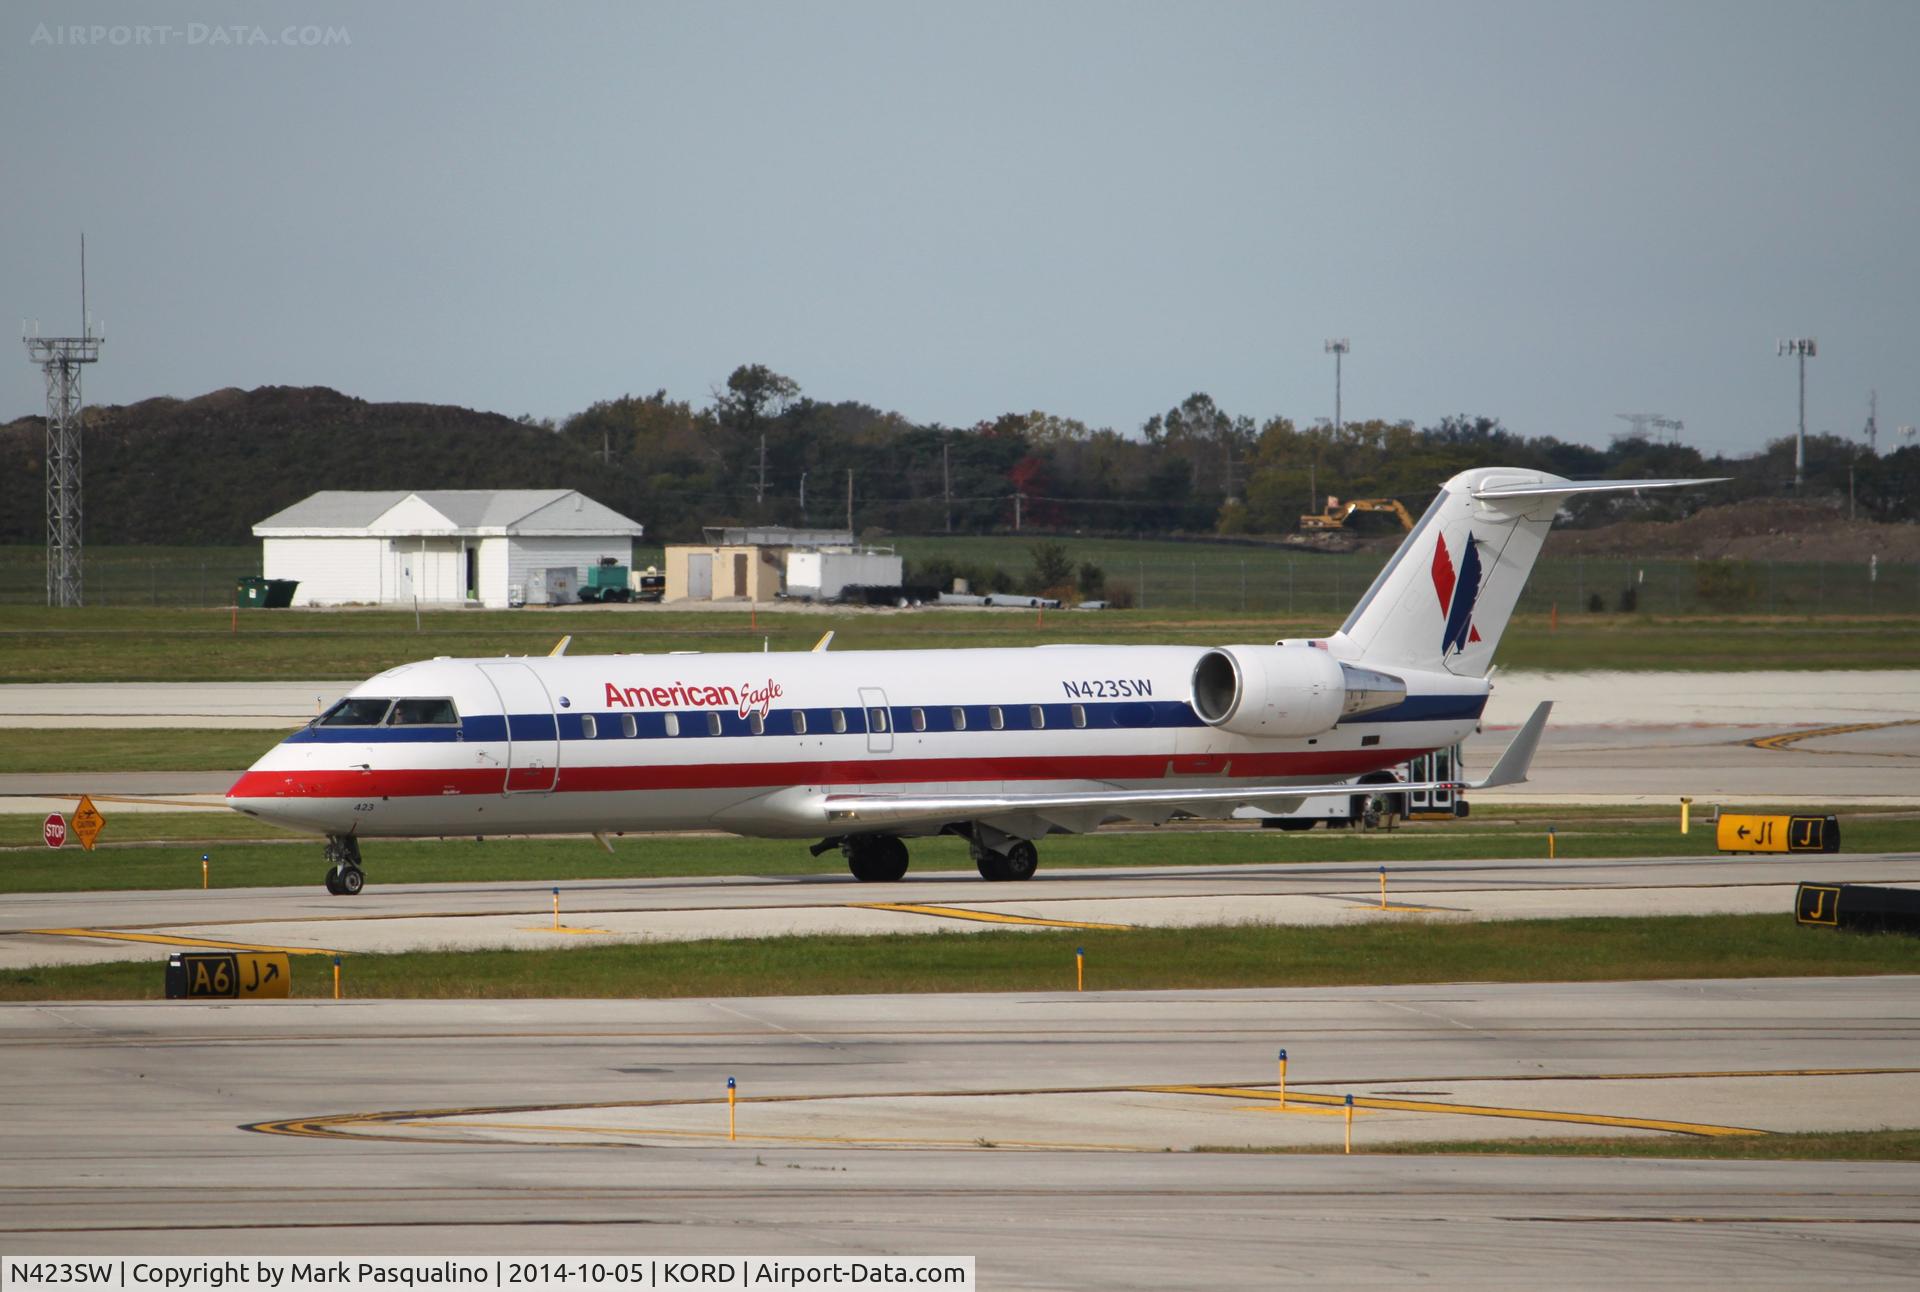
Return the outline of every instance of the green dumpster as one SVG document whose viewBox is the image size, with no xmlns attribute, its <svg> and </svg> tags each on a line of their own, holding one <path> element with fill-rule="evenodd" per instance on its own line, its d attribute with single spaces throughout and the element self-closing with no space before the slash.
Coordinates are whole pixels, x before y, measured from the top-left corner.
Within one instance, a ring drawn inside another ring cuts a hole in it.
<svg viewBox="0 0 1920 1292">
<path fill-rule="evenodd" d="M 268 580 L 258 576 L 242 576 L 236 581 L 235 605 L 240 608 L 265 608 L 268 603 Z"/>
<path fill-rule="evenodd" d="M 265 606 L 268 608 L 287 608 L 291 606 L 298 584 L 296 580 L 273 579 L 265 581 L 267 586 Z"/>
</svg>

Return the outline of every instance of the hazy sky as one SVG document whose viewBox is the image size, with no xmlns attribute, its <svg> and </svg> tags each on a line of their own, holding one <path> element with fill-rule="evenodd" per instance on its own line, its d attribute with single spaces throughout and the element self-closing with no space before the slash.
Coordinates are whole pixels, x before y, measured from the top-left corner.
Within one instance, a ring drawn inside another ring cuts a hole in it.
<svg viewBox="0 0 1920 1292">
<path fill-rule="evenodd" d="M 1795 375 L 1776 338 L 1817 335 L 1822 354 L 1809 365 L 1808 428 L 1858 434 L 1877 385 L 1883 429 L 1920 421 L 1920 3 L 1037 3 L 252 4 L 27 2 L 0 15 L 0 279 L 5 316 L 75 329 L 77 231 L 87 231 L 92 305 L 110 338 L 86 394 L 100 404 L 265 384 L 326 384 L 356 395 L 562 416 L 600 398 L 660 388 L 700 403 L 737 363 L 766 362 L 821 400 L 852 398 L 953 425 L 1035 407 L 1126 430 L 1200 389 L 1236 413 L 1331 416 L 1333 375 L 1323 339 L 1348 335 L 1347 418 L 1493 414 L 1521 432 L 1604 443 L 1623 411 L 1666 412 L 1708 450 L 1747 451 L 1794 428 Z M 0 418 L 41 409 L 41 378 L 21 349 L 0 366 Z"/>
</svg>

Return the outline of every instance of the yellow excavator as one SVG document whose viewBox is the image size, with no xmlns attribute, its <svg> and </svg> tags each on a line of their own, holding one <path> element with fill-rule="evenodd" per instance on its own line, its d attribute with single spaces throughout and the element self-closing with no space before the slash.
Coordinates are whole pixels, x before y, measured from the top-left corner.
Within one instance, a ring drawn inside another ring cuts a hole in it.
<svg viewBox="0 0 1920 1292">
<path fill-rule="evenodd" d="M 1383 512 L 1395 516 L 1404 530 L 1411 530 L 1415 521 L 1405 507 L 1395 499 L 1356 499 L 1343 502 L 1338 497 L 1328 496 L 1324 512 L 1303 514 L 1299 520 L 1299 532 L 1286 537 L 1285 542 L 1291 545 L 1326 552 L 1348 552 L 1357 548 L 1357 541 L 1348 526 L 1349 519 L 1357 512 Z"/>
</svg>

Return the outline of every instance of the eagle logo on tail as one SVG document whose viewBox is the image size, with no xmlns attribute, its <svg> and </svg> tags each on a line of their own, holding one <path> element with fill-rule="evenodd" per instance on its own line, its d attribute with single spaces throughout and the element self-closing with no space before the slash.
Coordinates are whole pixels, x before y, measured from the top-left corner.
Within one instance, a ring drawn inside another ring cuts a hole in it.
<svg viewBox="0 0 1920 1292">
<path fill-rule="evenodd" d="M 1441 609 L 1446 618 L 1441 647 L 1442 657 L 1482 640 L 1472 622 L 1473 611 L 1480 591 L 1482 571 L 1478 542 L 1468 534 L 1457 573 L 1443 534 L 1438 538 L 1431 568 L 1432 578 Z"/>
</svg>

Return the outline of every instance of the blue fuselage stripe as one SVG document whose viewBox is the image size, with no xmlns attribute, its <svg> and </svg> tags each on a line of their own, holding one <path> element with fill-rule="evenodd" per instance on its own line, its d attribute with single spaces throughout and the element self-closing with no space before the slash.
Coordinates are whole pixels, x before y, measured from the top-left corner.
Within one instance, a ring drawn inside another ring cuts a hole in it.
<svg viewBox="0 0 1920 1292">
<path fill-rule="evenodd" d="M 869 734 L 868 710 L 859 707 L 771 709 L 764 718 L 762 733 L 754 733 L 751 719 L 729 710 L 563 712 L 559 714 L 468 715 L 456 726 L 351 727 L 311 725 L 290 735 L 284 743 L 448 743 L 462 740 L 492 742 L 519 741 L 587 740 L 584 718 L 593 717 L 598 740 L 671 738 L 666 727 L 669 711 L 676 720 L 678 737 L 745 737 L 757 734 L 795 736 L 794 714 L 803 714 L 806 735 Z M 1085 729 L 1120 730 L 1191 728 L 1205 725 L 1186 701 L 1137 700 L 1133 701 L 991 705 L 892 706 L 887 709 L 889 729 L 900 735 L 1077 729 L 1074 710 L 1083 712 Z M 1486 702 L 1484 695 L 1413 696 L 1389 709 L 1344 720 L 1343 726 L 1478 719 Z M 625 722 L 633 719 L 634 736 L 627 736 Z M 719 720 L 719 732 L 710 730 L 713 718 Z"/>
</svg>

